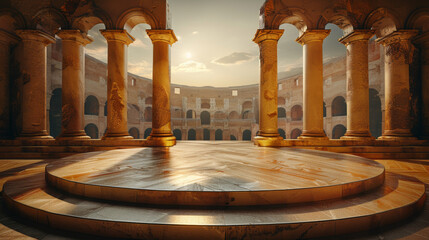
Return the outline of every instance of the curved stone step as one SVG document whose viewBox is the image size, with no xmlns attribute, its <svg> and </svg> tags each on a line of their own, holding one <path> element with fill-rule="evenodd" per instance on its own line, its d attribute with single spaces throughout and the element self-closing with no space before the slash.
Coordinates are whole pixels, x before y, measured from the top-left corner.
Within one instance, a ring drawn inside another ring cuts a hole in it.
<svg viewBox="0 0 429 240">
<path fill-rule="evenodd" d="M 185 144 L 178 144 L 173 148 L 144 148 L 124 149 L 77 154 L 49 164 L 46 168 L 46 179 L 50 185 L 73 194 L 93 198 L 135 203 L 165 205 L 218 206 L 239 206 L 284 204 L 308 202 L 339 198 L 361 193 L 379 187 L 384 182 L 384 166 L 374 161 L 355 156 L 310 150 L 283 148 L 262 148 L 246 143 L 221 143 L 211 144 L 189 142 Z M 237 152 L 238 147 L 241 151 Z"/>
<path fill-rule="evenodd" d="M 115 203 L 101 202 L 66 195 L 46 186 L 43 174 L 8 182 L 4 186 L 3 194 L 7 206 L 20 215 L 35 222 L 46 225 L 53 228 L 107 237 L 149 239 L 300 239 L 343 234 L 373 229 L 404 220 L 422 209 L 425 198 L 425 187 L 422 183 L 402 176 L 388 173 L 384 185 L 376 190 L 355 196 L 341 199 L 311 203 L 276 206 L 241 207 L 212 207 L 196 208 L 131 205 Z"/>
</svg>

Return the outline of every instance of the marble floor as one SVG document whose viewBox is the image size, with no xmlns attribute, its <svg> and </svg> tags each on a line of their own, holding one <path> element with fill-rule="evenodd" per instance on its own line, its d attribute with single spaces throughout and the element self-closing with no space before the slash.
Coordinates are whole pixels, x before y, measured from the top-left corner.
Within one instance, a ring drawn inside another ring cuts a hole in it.
<svg viewBox="0 0 429 240">
<path fill-rule="evenodd" d="M 35 226 L 30 223 L 15 218 L 5 213 L 2 207 L 0 214 L 0 239 L 94 239 L 94 237 L 88 238 L 81 235 L 71 235 L 68 233 L 50 230 L 39 226 Z M 429 212 L 426 207 L 421 214 L 409 222 L 391 227 L 377 232 L 356 234 L 349 236 L 342 236 L 328 239 L 414 239 L 429 239 Z M 6 160 L 0 160 L 0 186 L 2 187 L 4 182 L 9 179 L 13 179 L 21 177 L 26 177 L 43 173 L 44 167 L 47 163 L 52 162 L 52 160 Z M 408 159 L 404 160 L 376 160 L 385 166 L 386 172 L 416 178 L 425 183 L 426 187 L 429 182 L 429 160 L 421 160 Z"/>
</svg>

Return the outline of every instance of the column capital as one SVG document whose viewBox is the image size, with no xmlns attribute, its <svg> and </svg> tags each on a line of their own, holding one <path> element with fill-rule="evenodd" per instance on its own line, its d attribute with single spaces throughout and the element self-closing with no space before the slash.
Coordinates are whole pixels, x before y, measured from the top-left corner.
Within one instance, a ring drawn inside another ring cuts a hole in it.
<svg viewBox="0 0 429 240">
<path fill-rule="evenodd" d="M 376 39 L 376 42 L 382 44 L 383 46 L 387 46 L 393 44 L 398 43 L 402 41 L 407 41 L 414 37 L 418 34 L 418 30 L 397 30 L 383 37 Z"/>
<path fill-rule="evenodd" d="M 414 47 L 411 43 L 412 38 L 417 35 L 418 31 L 416 30 L 398 30 L 382 38 L 376 39 L 376 43 L 377 42 L 381 44 L 385 47 L 385 55 L 390 56 L 397 60 L 402 59 L 406 64 L 410 64 L 413 59 Z"/>
<path fill-rule="evenodd" d="M 413 39 L 413 43 L 420 46 L 425 45 L 429 45 L 429 32 L 425 32 L 425 33 L 418 35 L 414 38 Z"/>
<path fill-rule="evenodd" d="M 64 41 L 74 41 L 84 46 L 92 42 L 94 40 L 88 36 L 80 31 L 80 30 L 75 29 L 71 29 L 69 30 L 61 30 L 56 34 Z"/>
<path fill-rule="evenodd" d="M 299 44 L 304 45 L 310 42 L 317 41 L 322 41 L 329 35 L 331 30 L 320 29 L 316 29 L 314 30 L 308 30 L 304 32 L 301 36 L 296 39 L 296 42 L 301 43 Z"/>
<path fill-rule="evenodd" d="M 133 36 L 132 36 L 125 30 L 124 29 L 120 30 L 113 30 L 103 29 L 105 30 L 100 30 L 101 34 L 104 36 L 107 41 L 117 41 L 122 42 L 127 45 L 131 44 L 135 40 Z"/>
<path fill-rule="evenodd" d="M 271 40 L 278 41 L 281 37 L 283 35 L 284 31 L 283 29 L 258 29 L 253 40 L 254 42 L 258 44 L 266 40 Z"/>
<path fill-rule="evenodd" d="M 375 32 L 374 30 L 358 29 L 354 30 L 354 31 L 339 39 L 338 41 L 346 46 L 356 41 L 367 41 L 372 37 L 374 36 Z"/>
<path fill-rule="evenodd" d="M 149 29 L 146 31 L 149 37 L 152 41 L 152 43 L 162 41 L 160 42 L 165 42 L 171 45 L 178 41 L 176 36 L 175 35 L 173 30 L 169 29 L 163 29 L 159 30 L 157 29 L 153 30 Z"/>
<path fill-rule="evenodd" d="M 8 32 L 3 30 L 0 30 L 0 43 L 9 44 L 14 44 L 19 42 L 20 40 L 20 38 L 14 34 Z"/>
<path fill-rule="evenodd" d="M 24 41 L 37 41 L 43 43 L 44 45 L 48 45 L 52 43 L 55 43 L 55 38 L 48 34 L 42 31 L 38 30 L 16 30 L 17 35 Z"/>
</svg>

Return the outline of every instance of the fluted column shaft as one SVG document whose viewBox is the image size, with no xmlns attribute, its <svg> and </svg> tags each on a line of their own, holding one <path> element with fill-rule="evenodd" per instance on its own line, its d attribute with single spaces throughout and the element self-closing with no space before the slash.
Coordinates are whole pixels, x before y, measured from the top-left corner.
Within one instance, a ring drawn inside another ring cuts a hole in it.
<svg viewBox="0 0 429 240">
<path fill-rule="evenodd" d="M 20 58 L 20 65 L 23 84 L 22 91 L 22 114 L 23 120 L 20 138 L 27 139 L 40 139 L 53 138 L 48 135 L 46 124 L 46 93 L 47 89 L 46 68 L 47 55 L 46 46 L 55 42 L 55 39 L 51 36 L 39 30 L 18 30 L 17 33 L 22 39 L 22 54 Z"/>
<path fill-rule="evenodd" d="M 417 36 L 413 42 L 419 46 L 420 52 L 421 74 L 422 86 L 421 84 L 422 92 L 422 112 L 423 118 L 422 122 L 423 126 L 423 136 L 425 139 L 429 139 L 429 32 L 425 32 L 427 33 Z"/>
<path fill-rule="evenodd" d="M 307 30 L 303 35 L 296 40 L 299 44 L 303 45 L 303 103 L 303 132 L 299 138 L 320 138 L 325 139 L 327 138 L 323 128 L 323 41 L 329 34 L 331 30 Z"/>
<path fill-rule="evenodd" d="M 408 139 L 413 136 L 410 131 L 410 103 L 409 80 L 409 65 L 412 59 L 413 49 L 410 39 L 416 35 L 418 31 L 410 30 L 398 30 L 376 41 L 380 43 L 385 47 L 385 125 L 383 134 L 379 139 L 395 140 Z"/>
<path fill-rule="evenodd" d="M 0 139 L 5 139 L 11 137 L 10 114 L 10 77 L 9 73 L 10 61 L 10 46 L 18 42 L 19 38 L 16 36 L 7 32 L 0 30 Z"/>
<path fill-rule="evenodd" d="M 164 141 L 175 141 L 175 138 L 172 133 L 171 126 L 170 95 L 170 46 L 178 40 L 172 30 L 147 30 L 148 35 L 153 44 L 153 90 L 152 101 L 153 99 L 152 108 L 152 131 L 148 140 Z"/>
<path fill-rule="evenodd" d="M 277 80 L 277 49 L 278 41 L 283 34 L 284 30 L 259 29 L 254 37 L 253 41 L 259 45 L 260 51 L 260 80 L 259 91 L 260 97 L 259 120 L 259 131 L 258 138 L 280 138 L 278 133 L 277 104 L 278 89 Z"/>
<path fill-rule="evenodd" d="M 101 30 L 102 35 L 106 38 L 108 45 L 108 61 L 107 65 L 108 71 L 107 96 L 107 130 L 103 138 L 104 139 L 133 138 L 128 134 L 127 127 L 127 51 L 128 45 L 134 41 L 134 38 L 124 30 Z"/>
<path fill-rule="evenodd" d="M 347 78 L 347 133 L 340 139 L 359 140 L 372 139 L 369 129 L 369 85 L 368 62 L 368 40 L 374 35 L 374 31 L 368 30 L 354 30 L 353 32 L 339 40 L 342 43 L 347 47 L 347 66 L 346 70 Z"/>
<path fill-rule="evenodd" d="M 84 116 L 85 72 L 85 63 L 84 46 L 93 41 L 78 30 L 62 30 L 57 34 L 62 40 L 62 53 L 63 59 L 62 66 L 62 132 L 58 138 L 76 139 L 89 138 L 84 131 Z"/>
</svg>

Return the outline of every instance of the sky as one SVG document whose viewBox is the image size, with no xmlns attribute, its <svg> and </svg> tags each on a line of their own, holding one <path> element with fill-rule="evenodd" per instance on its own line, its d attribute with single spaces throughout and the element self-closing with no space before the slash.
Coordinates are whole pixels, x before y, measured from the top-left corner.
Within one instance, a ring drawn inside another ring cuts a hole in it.
<svg viewBox="0 0 429 240">
<path fill-rule="evenodd" d="M 222 87 L 248 85 L 259 83 L 259 47 L 252 40 L 259 26 L 259 10 L 265 0 L 170 0 L 169 4 L 172 17 L 172 28 L 179 40 L 171 48 L 171 83 L 192 86 L 207 86 Z M 152 78 L 152 44 L 146 33 L 150 26 L 146 24 L 139 24 L 133 28 L 130 33 L 136 40 L 128 47 L 128 72 L 148 78 Z M 285 24 L 279 28 L 286 29 L 278 44 L 278 68 L 279 76 L 285 76 L 293 70 L 302 69 L 302 46 L 294 41 L 298 36 L 298 31 L 293 25 Z M 337 41 L 342 35 L 342 31 L 334 25 L 328 24 L 326 28 L 331 30 L 331 34 L 324 40 L 324 61 L 337 57 L 345 55 L 345 47 Z M 86 46 L 86 53 L 105 62 L 107 58 L 107 43 L 98 30 L 104 29 L 104 25 L 99 24 L 89 31 L 89 35 L 93 38 L 94 42 Z"/>
</svg>

